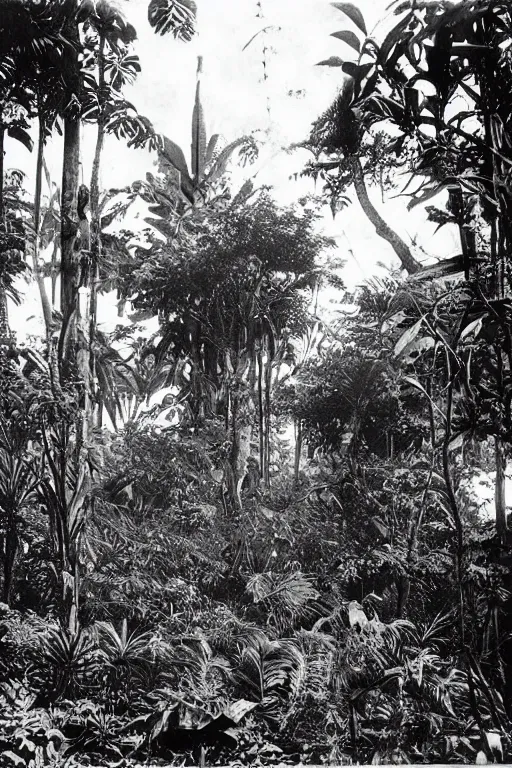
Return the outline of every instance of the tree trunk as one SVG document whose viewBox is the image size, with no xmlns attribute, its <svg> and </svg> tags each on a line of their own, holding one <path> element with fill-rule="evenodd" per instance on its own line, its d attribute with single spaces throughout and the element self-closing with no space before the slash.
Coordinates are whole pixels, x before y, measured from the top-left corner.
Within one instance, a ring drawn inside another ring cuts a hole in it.
<svg viewBox="0 0 512 768">
<path fill-rule="evenodd" d="M 259 451 L 260 471 L 263 474 L 265 463 L 265 425 L 264 416 L 263 393 L 263 364 L 261 346 L 261 341 L 257 355 L 258 374 L 257 383 L 258 415 Z"/>
<path fill-rule="evenodd" d="M 413 274 L 419 271 L 421 267 L 412 254 L 409 247 L 401 238 L 384 220 L 380 215 L 369 198 L 364 177 L 364 173 L 359 156 L 353 156 L 350 160 L 350 165 L 352 173 L 355 191 L 359 202 L 366 216 L 374 226 L 378 235 L 389 243 L 399 258 L 402 268 L 406 270 L 409 274 Z"/>
<path fill-rule="evenodd" d="M 406 614 L 406 610 L 411 588 L 411 581 L 409 576 L 404 574 L 399 577 L 396 582 L 397 590 L 397 596 L 396 619 L 403 619 Z"/>
<path fill-rule="evenodd" d="M 59 346 L 60 362 L 66 375 L 70 374 L 70 366 L 73 362 L 73 316 L 76 309 L 80 267 L 79 255 L 74 248 L 79 229 L 78 208 L 78 196 L 80 161 L 80 108 L 78 100 L 81 88 L 80 67 L 78 56 L 80 46 L 78 25 L 75 16 L 71 15 L 64 32 L 70 43 L 68 57 L 66 92 L 67 105 L 64 116 L 64 133 L 63 170 L 61 196 L 61 263 L 60 308 L 63 320 Z"/>
<path fill-rule="evenodd" d="M 4 193 L 4 150 L 5 128 L 4 126 L 0 124 L 0 227 L 5 227 Z"/>
<path fill-rule="evenodd" d="M 14 515 L 10 514 L 5 537 L 5 545 L 3 575 L 3 602 L 10 607 L 15 562 L 18 550 L 19 540 L 16 523 L 13 519 Z"/>
<path fill-rule="evenodd" d="M 507 530 L 506 503 L 505 485 L 506 479 L 506 459 L 502 442 L 499 437 L 495 437 L 495 457 L 496 469 L 495 492 L 495 501 L 496 529 L 497 533 L 500 538 L 505 538 Z"/>
<path fill-rule="evenodd" d="M 79 177 L 80 139 L 80 123 L 79 119 L 66 118 L 64 129 L 64 149 L 61 210 L 61 311 L 63 318 L 61 353 L 65 359 L 69 359 L 69 345 L 65 342 L 70 330 L 69 326 L 76 306 L 79 272 L 78 258 L 75 252 L 75 243 L 79 227 L 77 207 Z"/>
<path fill-rule="evenodd" d="M 0 278 L 0 344 L 7 345 L 11 342 L 11 337 L 8 319 L 8 315 L 7 298 L 4 283 Z M 3 125 L 0 125 L 0 233 L 6 233 L 6 228 L 4 198 L 4 147 L 5 129 Z"/>
<path fill-rule="evenodd" d="M 264 410 L 265 432 L 265 450 L 264 448 L 265 464 L 264 469 L 262 468 L 263 481 L 266 488 L 270 488 L 270 470 L 271 448 L 271 398 L 272 376 L 272 367 L 273 361 L 267 345 L 267 358 L 265 366 L 265 401 Z"/>
<path fill-rule="evenodd" d="M 3 281 L 0 278 L 0 345 L 10 345 L 11 341 L 11 336 L 8 317 L 7 297 Z"/>
<path fill-rule="evenodd" d="M 299 419 L 295 419 L 295 445 L 294 468 L 294 484 L 297 485 L 299 484 L 300 474 L 300 463 L 302 451 L 303 436 L 302 429 L 302 421 Z"/>
<path fill-rule="evenodd" d="M 32 251 L 33 268 L 40 295 L 41 303 L 47 338 L 51 337 L 51 333 L 53 329 L 53 319 L 51 305 L 47 293 L 39 262 L 40 242 L 40 215 L 42 188 L 42 179 L 44 152 L 44 121 L 40 115 L 39 120 L 38 144 L 34 206 L 34 228 L 35 232 L 34 247 Z"/>
<path fill-rule="evenodd" d="M 45 327 L 49 368 L 52 387 L 55 393 L 60 393 L 61 391 L 57 356 L 53 337 L 54 325 L 52 308 L 48 296 L 39 260 L 40 246 L 40 217 L 42 186 L 42 178 L 44 159 L 44 120 L 40 114 L 39 118 L 38 143 L 34 205 L 34 241 L 32 249 L 32 260 L 34 275 L 38 286 Z"/>
<path fill-rule="evenodd" d="M 100 102 L 100 111 L 98 123 L 95 151 L 91 175 L 90 194 L 91 240 L 90 283 L 89 328 L 88 332 L 89 348 L 89 359 L 91 390 L 91 398 L 95 399 L 96 362 L 92 347 L 96 333 L 97 311 L 97 296 L 99 280 L 99 264 L 101 256 L 101 220 L 99 208 L 100 184 L 99 186 L 101 161 L 105 135 L 105 125 L 104 104 Z M 106 41 L 105 36 L 101 34 L 99 42 L 98 63 L 98 91 L 101 100 L 105 85 L 105 49 Z"/>
</svg>

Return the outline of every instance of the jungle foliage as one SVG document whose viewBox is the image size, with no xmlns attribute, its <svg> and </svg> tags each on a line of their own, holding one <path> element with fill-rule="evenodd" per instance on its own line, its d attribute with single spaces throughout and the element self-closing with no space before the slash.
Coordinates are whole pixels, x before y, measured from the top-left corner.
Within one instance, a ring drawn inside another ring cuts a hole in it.
<svg viewBox="0 0 512 768">
<path fill-rule="evenodd" d="M 252 135 L 227 142 L 206 133 L 198 62 L 190 163 L 174 140 L 158 134 L 123 94 L 141 69 L 135 52 L 136 30 L 106 0 L 0 0 L 0 765 L 29 766 L 172 764 L 226 765 L 503 762 L 512 759 L 511 544 L 505 483 L 511 437 L 512 317 L 510 274 L 510 58 L 512 26 L 508 4 L 497 0 L 395 3 L 393 22 L 369 38 L 363 14 L 351 3 L 334 3 L 346 27 L 332 35 L 355 55 L 321 62 L 339 68 L 343 78 L 334 105 L 317 120 L 306 144 L 315 157 L 304 172 L 324 181 L 324 201 L 335 213 L 349 201 L 350 188 L 378 233 L 392 246 L 407 277 L 397 272 L 348 293 L 311 199 L 285 209 L 251 180 L 233 191 L 228 170 L 254 161 L 259 149 Z M 462 251 L 455 258 L 423 266 L 410 246 L 389 226 L 370 198 L 375 181 L 396 190 L 400 172 L 411 207 L 423 206 L 430 221 L 458 232 Z M 120 191 L 99 189 L 105 143 L 113 138 L 153 151 L 157 170 Z M 188 0 L 150 0 L 147 17 L 156 32 L 189 41 L 194 33 L 196 4 Z M 45 327 L 39 338 L 21 342 L 9 326 L 6 300 L 19 301 L 31 275 L 39 292 Z M 4 166 L 12 139 L 35 151 L 33 191 L 22 174 Z M 97 136 L 89 183 L 79 185 L 80 133 L 85 124 Z M 128 321 L 108 335 L 98 328 L 98 305 L 114 297 Z M 61 184 L 53 181 L 44 156 L 49 141 L 60 141 L 65 165 Z M 492 486 L 495 517 L 483 516 L 473 487 L 479 477 Z M 135 203 L 145 209 L 142 231 L 129 230 L 127 214 Z M 327 294 L 338 310 L 333 320 L 321 313 Z"/>
</svg>

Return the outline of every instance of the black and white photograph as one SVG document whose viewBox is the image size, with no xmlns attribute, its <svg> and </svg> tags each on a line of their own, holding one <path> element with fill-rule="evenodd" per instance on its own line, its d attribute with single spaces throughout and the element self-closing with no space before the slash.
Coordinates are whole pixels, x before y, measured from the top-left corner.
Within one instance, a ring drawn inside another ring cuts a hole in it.
<svg viewBox="0 0 512 768">
<path fill-rule="evenodd" d="M 512 763 L 512 0 L 0 0 L 0 768 L 320 768 L 324 766 L 483 765 Z"/>
</svg>

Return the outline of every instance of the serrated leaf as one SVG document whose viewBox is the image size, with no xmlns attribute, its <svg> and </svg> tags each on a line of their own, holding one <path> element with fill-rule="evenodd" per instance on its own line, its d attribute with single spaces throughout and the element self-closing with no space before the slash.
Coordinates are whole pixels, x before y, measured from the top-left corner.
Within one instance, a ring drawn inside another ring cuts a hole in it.
<svg viewBox="0 0 512 768">
<path fill-rule="evenodd" d="M 422 325 L 423 319 L 424 318 L 420 318 L 414 325 L 406 330 L 402 335 L 396 344 L 394 350 L 394 355 L 399 356 L 405 349 L 416 337 Z"/>
<path fill-rule="evenodd" d="M 354 4 L 347 2 L 342 2 L 338 3 L 331 3 L 331 5 L 342 12 L 367 36 L 367 29 L 363 15 L 359 8 L 357 8 Z"/>
<path fill-rule="evenodd" d="M 341 31 L 333 33 L 330 35 L 345 43 L 360 53 L 361 49 L 361 44 L 359 39 L 356 34 L 348 30 L 341 30 Z"/>
<path fill-rule="evenodd" d="M 209 140 L 206 152 L 206 164 L 208 165 L 212 161 L 220 136 L 218 133 L 212 135 Z"/>
</svg>

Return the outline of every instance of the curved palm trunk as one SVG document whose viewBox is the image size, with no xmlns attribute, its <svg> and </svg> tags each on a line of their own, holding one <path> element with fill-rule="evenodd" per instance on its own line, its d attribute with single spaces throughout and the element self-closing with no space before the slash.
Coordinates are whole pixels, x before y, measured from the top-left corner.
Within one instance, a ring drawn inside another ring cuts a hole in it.
<svg viewBox="0 0 512 768">
<path fill-rule="evenodd" d="M 364 173 L 359 156 L 354 156 L 350 159 L 350 163 L 355 191 L 359 202 L 366 216 L 374 226 L 378 235 L 388 242 L 394 250 L 400 261 L 402 268 L 406 270 L 409 274 L 414 274 L 420 270 L 420 265 L 413 256 L 408 246 L 401 238 L 384 220 L 380 215 L 369 198 L 364 177 Z"/>
</svg>

